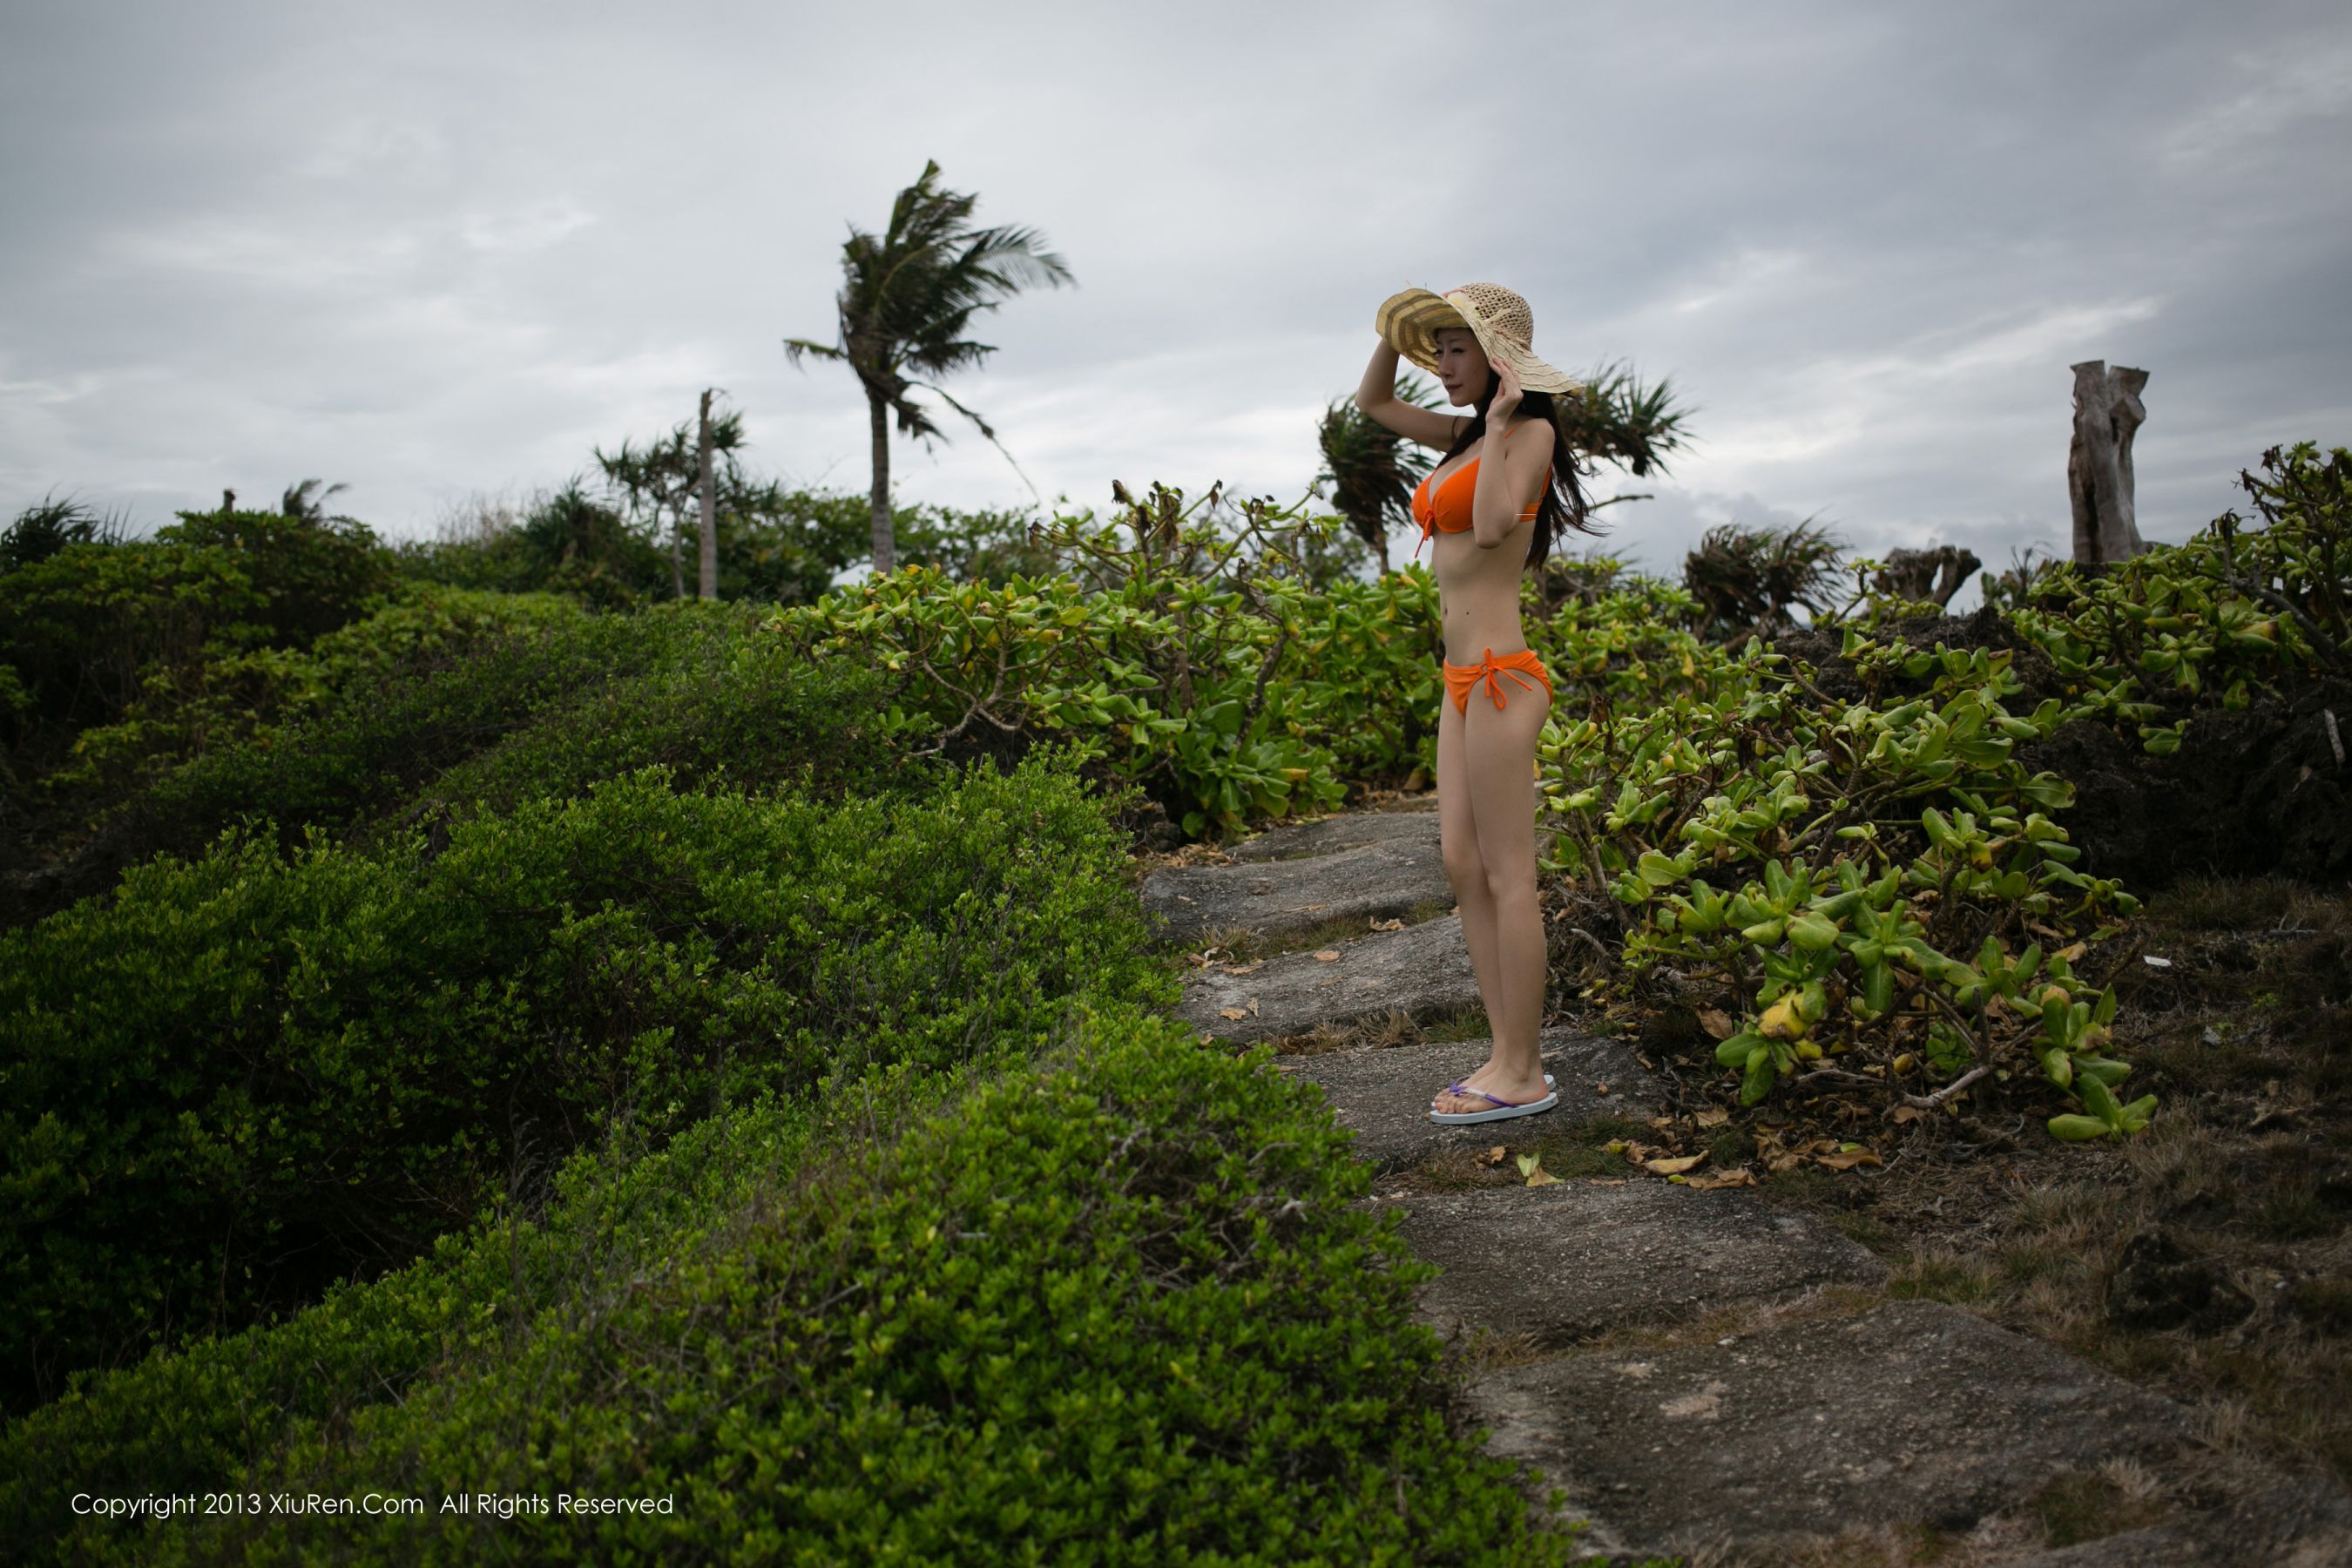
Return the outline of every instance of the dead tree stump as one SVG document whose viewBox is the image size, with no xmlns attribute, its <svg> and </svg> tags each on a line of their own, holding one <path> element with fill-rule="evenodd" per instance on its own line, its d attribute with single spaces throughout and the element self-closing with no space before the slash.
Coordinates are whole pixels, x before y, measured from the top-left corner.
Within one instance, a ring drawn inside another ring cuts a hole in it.
<svg viewBox="0 0 2352 1568">
<path fill-rule="evenodd" d="M 1895 549 L 1889 553 L 1884 569 L 1874 574 L 1873 586 L 1876 592 L 1894 595 L 1913 602 L 1930 599 L 1946 607 L 1961 584 L 1982 565 L 1979 557 L 1964 547 L 1947 544 L 1927 550 Z"/>
<path fill-rule="evenodd" d="M 2072 512 L 2074 561 L 2080 566 L 2101 565 L 2127 560 L 2147 549 L 2136 526 L 2131 449 L 2134 434 L 2147 416 L 2140 395 L 2149 373 L 2095 360 L 2074 364 L 2074 426 L 2066 468 Z"/>
</svg>

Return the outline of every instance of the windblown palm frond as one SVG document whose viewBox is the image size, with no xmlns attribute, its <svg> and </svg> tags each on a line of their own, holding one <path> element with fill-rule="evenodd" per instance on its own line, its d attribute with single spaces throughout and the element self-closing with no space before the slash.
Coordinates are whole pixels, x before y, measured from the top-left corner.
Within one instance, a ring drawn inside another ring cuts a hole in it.
<svg viewBox="0 0 2352 1568">
<path fill-rule="evenodd" d="M 1361 413 L 1350 395 L 1328 405 L 1318 435 L 1324 466 L 1315 482 L 1332 485 L 1334 505 L 1354 532 L 1379 552 L 1385 571 L 1388 525 L 1411 526 L 1411 493 L 1434 464 L 1419 449 Z M 1397 384 L 1397 396 L 1416 407 L 1436 408 L 1435 389 L 1417 375 L 1409 374 Z"/>
<path fill-rule="evenodd" d="M 303 480 L 298 485 L 288 487 L 281 500 L 280 515 L 298 521 L 317 523 L 328 521 L 323 504 L 327 498 L 350 488 L 347 483 L 339 482 L 321 490 L 318 488 L 325 482 L 321 479 L 310 478 Z"/>
<path fill-rule="evenodd" d="M 1843 545 L 1808 520 L 1793 527 L 1748 529 L 1731 522 L 1709 529 L 1685 560 L 1685 586 L 1700 605 L 1707 625 L 1701 630 L 1729 636 L 1765 631 L 1787 622 L 1787 610 L 1797 604 L 1821 614 L 1836 575 L 1836 562 Z"/>
</svg>

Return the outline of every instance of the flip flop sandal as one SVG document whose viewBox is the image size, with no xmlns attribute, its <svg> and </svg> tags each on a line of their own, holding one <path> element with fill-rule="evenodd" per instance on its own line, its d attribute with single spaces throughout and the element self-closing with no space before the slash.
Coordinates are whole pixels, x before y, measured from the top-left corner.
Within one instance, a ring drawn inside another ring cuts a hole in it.
<svg viewBox="0 0 2352 1568">
<path fill-rule="evenodd" d="M 1458 1082 L 1448 1086 L 1447 1092 L 1465 1093 L 1477 1092 L 1465 1089 L 1462 1084 Z M 1554 1074 L 1545 1073 L 1543 1079 L 1548 1089 L 1553 1089 L 1555 1085 Z M 1435 1098 L 1433 1097 L 1433 1105 Z"/>
<path fill-rule="evenodd" d="M 1553 1108 L 1559 1100 L 1556 1090 L 1547 1093 L 1540 1100 L 1516 1104 L 1484 1092 L 1465 1089 L 1456 1085 L 1449 1090 L 1490 1100 L 1496 1109 L 1478 1111 L 1449 1113 L 1432 1110 L 1429 1119 L 1434 1122 L 1448 1124 L 1474 1123 L 1508 1119 L 1538 1113 Z"/>
</svg>

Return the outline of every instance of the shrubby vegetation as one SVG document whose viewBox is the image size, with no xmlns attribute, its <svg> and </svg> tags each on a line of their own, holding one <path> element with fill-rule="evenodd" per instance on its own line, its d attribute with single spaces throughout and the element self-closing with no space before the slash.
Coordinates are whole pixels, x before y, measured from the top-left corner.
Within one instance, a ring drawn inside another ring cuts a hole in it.
<svg viewBox="0 0 2352 1568">
<path fill-rule="evenodd" d="M 0 730 L 12 795 L 30 775 L 46 772 L 81 731 L 134 717 L 153 725 L 194 702 L 235 706 L 239 662 L 265 650 L 301 649 L 350 621 L 391 582 L 391 561 L 364 526 L 301 521 L 268 512 L 185 513 L 150 541 L 118 542 L 94 537 L 65 544 L 0 574 L 0 665 L 11 672 L 0 690 Z M 209 690 L 204 673 L 214 666 L 230 671 L 230 688 Z"/>
<path fill-rule="evenodd" d="M 1546 796 L 1567 829 L 1549 868 L 1622 908 L 1602 912 L 1628 980 L 1662 967 L 1724 988 L 1701 997 L 1749 1104 L 1801 1069 L 1810 1089 L 1898 1089 L 1913 1115 L 1983 1079 L 2036 1068 L 2068 1100 L 2050 1128 L 2070 1139 L 2127 1132 L 2145 1123 L 2153 1101 L 2114 1095 L 2129 1066 L 2102 1054 L 2116 999 L 2070 966 L 2137 907 L 2132 892 L 2082 860 L 2062 820 L 2074 795 L 2065 777 L 2025 766 L 2014 753 L 2081 723 L 2131 724 L 2149 755 L 2168 753 L 2187 720 L 2139 697 L 2133 671 L 2165 673 L 2193 697 L 2200 669 L 2221 677 L 2223 703 L 2334 666 L 2347 571 L 2341 468 L 2307 448 L 2265 457 L 2272 480 L 2245 479 L 2267 522 L 2256 534 L 2227 517 L 2181 550 L 2161 549 L 2097 581 L 2067 566 L 2042 576 L 2016 617 L 2019 642 L 2046 650 L 2029 690 L 2008 647 L 1919 646 L 1905 634 L 1924 606 L 1873 594 L 1782 638 L 1812 658 L 1755 639 L 1828 581 L 1813 535 L 1738 549 L 1711 541 L 1702 595 L 1594 560 L 1564 563 L 1530 582 L 1529 637 L 1560 693 L 1541 752 Z M 1191 832 L 1233 832 L 1264 816 L 1339 799 L 1347 783 L 1433 772 L 1437 681 L 1432 584 L 1421 571 L 1306 589 L 1305 544 L 1329 535 L 1331 521 L 1252 507 L 1234 535 L 1200 523 L 1173 491 L 1126 503 L 1125 532 L 1066 523 L 1045 535 L 1074 564 L 1055 578 L 982 592 L 908 574 L 778 617 L 774 628 L 815 658 L 863 655 L 904 678 L 886 719 L 893 733 L 928 735 L 980 727 L 1074 736 L 1118 776 L 1150 787 Z"/>
<path fill-rule="evenodd" d="M 1114 836 L 1072 784 L 1029 770 L 970 776 L 934 797 L 818 803 L 725 788 L 679 792 L 667 769 L 627 773 L 575 800 L 549 796 L 362 852 L 319 843 L 289 852 L 232 834 L 194 863 L 163 858 L 129 871 L 117 893 L 0 938 L 0 1012 L 15 1020 L 0 1124 L 0 1356 L 11 1405 L 53 1391 L 63 1371 L 119 1360 L 144 1341 L 233 1329 L 348 1270 L 408 1258 L 495 1195 L 529 1144 L 560 1152 L 626 1123 L 659 1138 L 726 1104 L 802 1086 L 886 1039 L 919 1066 L 943 1068 L 990 1043 L 1034 1038 L 1080 990 L 1156 994 Z"/>
<path fill-rule="evenodd" d="M 37 1560 L 170 1562 L 331 1553 L 346 1562 L 469 1561 L 493 1535 L 501 1552 L 844 1562 L 1028 1560 L 1081 1549 L 1091 1560 L 1565 1562 L 1566 1539 L 1531 1536 L 1507 1465 L 1448 1436 L 1435 1335 L 1409 1321 L 1412 1289 L 1430 1273 L 1396 1238 L 1396 1216 L 1350 1207 L 1370 1187 L 1313 1089 L 1195 1045 L 1180 1024 L 1087 1007 L 1045 1059 L 983 1079 L 956 1099 L 913 1089 L 932 1113 L 810 1156 L 808 1122 L 770 1106 L 712 1118 L 658 1154 L 614 1169 L 583 1155 L 543 1226 L 493 1221 L 407 1272 L 339 1293 L 308 1315 L 98 1383 L 22 1424 L 8 1438 L 0 1523 L 50 1544 Z M 676 1513 L 648 1518 L 198 1519 L 159 1530 L 68 1519 L 58 1496 L 132 1480 L 142 1489 L 673 1495 Z M 834 1082 L 832 1120 L 856 1129 L 863 1094 Z"/>
<path fill-rule="evenodd" d="M 772 523 L 789 549 L 750 575 L 762 526 L 747 502 L 722 538 L 757 603 L 684 604 L 656 531 L 574 489 L 510 524 L 401 552 L 316 513 L 196 515 L 145 543 L 58 521 L 12 531 L 0 591 L 10 869 L 0 951 L 0 1358 L 11 1409 L 0 1524 L 62 1556 L 315 1549 L 259 1518 L 152 1538 L 59 1535 L 58 1479 L 154 1486 L 664 1487 L 778 1553 L 958 1555 L 1087 1532 L 1166 1554 L 1545 1556 L 1492 1467 L 1450 1441 L 1433 1348 L 1401 1315 L 1410 1268 L 1344 1205 L 1358 1179 L 1312 1098 L 1136 1015 L 1173 999 L 1125 893 L 1124 819 L 1148 795 L 1192 834 L 1229 834 L 1432 773 L 1440 691 L 1434 583 L 1422 567 L 1360 581 L 1363 547 L 1332 519 L 1155 489 L 1112 519 L 945 518 L 928 557 L 919 519 L 898 531 L 909 568 L 831 594 L 826 552 L 863 547 L 866 502 Z M 2190 757 L 2217 718 L 2345 689 L 2348 454 L 2300 447 L 2244 478 L 2259 512 L 2104 574 L 2023 569 L 1971 623 L 1879 595 L 1829 612 L 1816 539 L 1717 542 L 1706 573 L 1666 584 L 1602 555 L 1553 559 L 1527 584 L 1528 631 L 1559 694 L 1539 752 L 1554 915 L 1600 952 L 1593 1001 L 1685 1011 L 1751 1105 L 1790 1085 L 1903 1121 L 1973 1093 L 2037 1105 L 2062 1139 L 2127 1134 L 2154 1110 L 2107 1048 L 2118 1001 L 2084 953 L 2128 926 L 2137 894 L 2081 847 L 2066 746 L 2087 733 L 2157 767 Z M 478 1543 L 436 1524 L 442 1554 Z"/>
</svg>

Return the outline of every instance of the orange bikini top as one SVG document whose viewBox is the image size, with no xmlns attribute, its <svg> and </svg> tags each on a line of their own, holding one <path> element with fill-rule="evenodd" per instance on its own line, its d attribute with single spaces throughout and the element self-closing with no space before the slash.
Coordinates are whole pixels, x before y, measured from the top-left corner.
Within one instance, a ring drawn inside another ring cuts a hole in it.
<svg viewBox="0 0 2352 1568">
<path fill-rule="evenodd" d="M 1435 474 L 1425 477 L 1412 496 L 1412 515 L 1422 527 L 1421 540 L 1415 546 L 1414 558 L 1434 531 L 1454 532 L 1469 531 L 1473 526 L 1472 509 L 1475 480 L 1468 490 L 1458 489 L 1458 482 L 1476 469 L 1480 459 L 1475 457 L 1439 485 L 1433 500 L 1430 484 Z M 1523 521 L 1536 517 L 1540 508 L 1540 496 L 1538 502 L 1524 509 L 1519 517 Z M 1546 481 L 1549 485 L 1550 469 L 1548 464 Z"/>
</svg>

